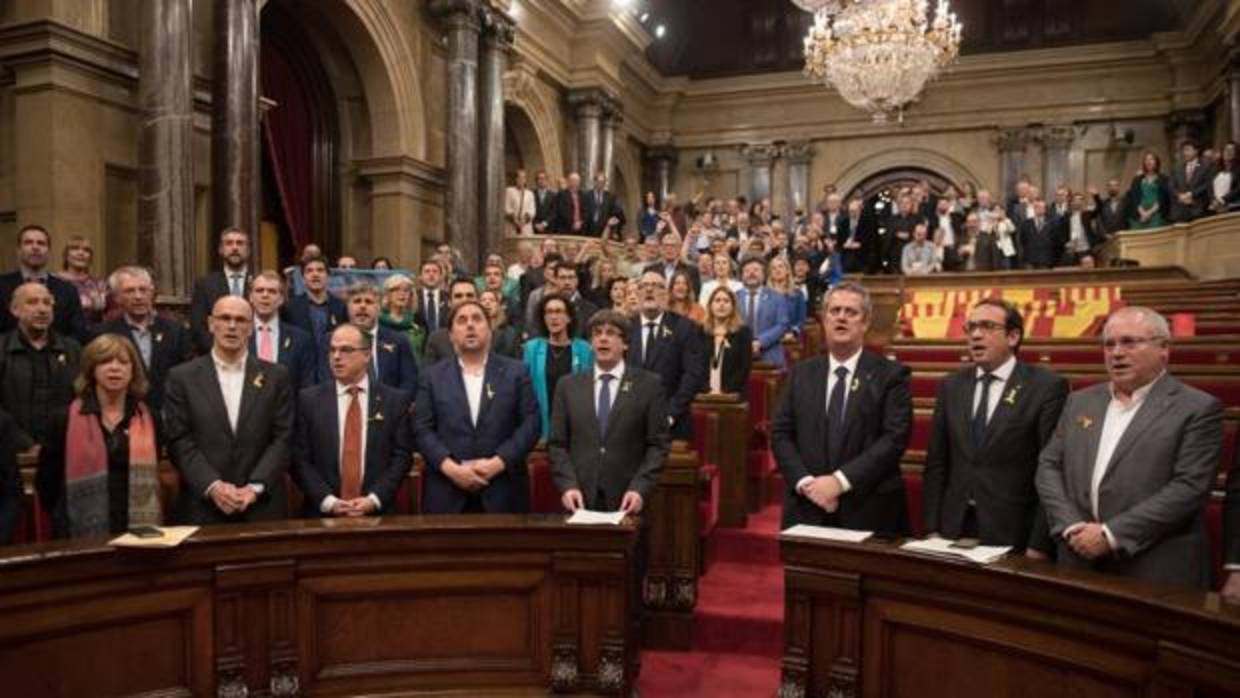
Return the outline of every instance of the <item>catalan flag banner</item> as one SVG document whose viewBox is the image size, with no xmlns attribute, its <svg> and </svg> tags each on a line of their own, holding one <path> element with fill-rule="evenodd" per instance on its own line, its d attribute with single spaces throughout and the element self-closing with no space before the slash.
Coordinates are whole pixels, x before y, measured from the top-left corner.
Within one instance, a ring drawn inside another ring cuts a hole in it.
<svg viewBox="0 0 1240 698">
<path fill-rule="evenodd" d="M 922 338 L 960 338 L 964 336 L 963 326 L 970 308 L 980 299 L 992 297 L 1007 300 L 1020 308 L 1025 319 L 1025 336 L 1039 338 L 1069 338 L 1095 336 L 1100 332 L 1103 323 L 1109 314 L 1123 305 L 1119 286 L 1092 285 L 1088 286 L 918 289 L 907 293 L 901 314 L 901 325 L 904 336 Z"/>
</svg>

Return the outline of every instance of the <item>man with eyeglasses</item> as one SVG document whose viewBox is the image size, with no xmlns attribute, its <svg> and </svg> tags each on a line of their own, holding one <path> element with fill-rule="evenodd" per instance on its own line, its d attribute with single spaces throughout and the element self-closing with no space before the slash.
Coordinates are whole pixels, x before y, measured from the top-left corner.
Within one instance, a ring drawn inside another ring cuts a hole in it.
<svg viewBox="0 0 1240 698">
<path fill-rule="evenodd" d="M 1103 329 L 1104 361 L 1110 381 L 1071 393 L 1053 436 L 1040 455 L 1036 483 L 1058 551 L 1058 564 L 1205 590 L 1210 585 L 1211 561 L 1204 514 L 1222 446 L 1222 405 L 1216 398 L 1184 384 L 1167 373 L 1171 338 L 1166 319 L 1149 308 L 1130 306 L 1111 314 Z"/>
<path fill-rule="evenodd" d="M 330 334 L 327 349 L 332 379 L 300 391 L 298 398 L 297 438 L 293 441 L 293 474 L 304 495 L 304 514 L 307 518 L 324 517 L 357 517 L 387 513 L 393 509 L 395 495 L 412 464 L 409 422 L 411 393 L 370 380 L 368 370 L 374 338 L 353 324 L 342 324 Z"/>
<path fill-rule="evenodd" d="M 939 382 L 923 479 L 922 504 L 923 528 L 928 536 L 975 540 L 984 544 L 1010 546 L 1019 551 L 1028 549 L 1034 558 L 1054 551 L 1047 538 L 1045 517 L 1039 508 L 1034 479 L 1038 464 L 1037 455 L 1053 433 L 1069 389 L 1067 380 L 1044 368 L 1019 361 L 1017 357 L 1023 338 L 1023 318 L 1013 303 L 989 297 L 977 303 L 969 313 L 965 326 L 968 352 L 973 363 Z"/>
<path fill-rule="evenodd" d="M 235 523 L 285 518 L 287 509 L 284 475 L 289 464 L 290 440 L 294 416 L 292 386 L 287 368 L 260 360 L 248 352 L 248 341 L 253 329 L 253 310 L 244 298 L 226 294 L 215 302 L 207 323 L 213 341 L 210 352 L 169 371 L 164 402 L 164 428 L 172 461 L 182 477 L 174 517 L 179 522 L 193 524 Z"/>
<path fill-rule="evenodd" d="M 372 380 L 409 392 L 415 390 L 417 383 L 418 367 L 408 338 L 402 333 L 383 326 L 378 323 L 380 313 L 379 290 L 370 282 L 360 281 L 350 286 L 347 292 L 346 307 L 350 323 L 369 335 L 373 341 L 368 369 Z M 326 349 L 330 335 L 324 337 L 320 349 L 319 376 L 332 375 Z"/>
<path fill-rule="evenodd" d="M 829 354 L 797 362 L 789 375 L 771 423 L 772 449 L 786 484 L 783 514 L 784 528 L 801 523 L 906 535 L 909 525 L 900 462 L 911 434 L 912 410 L 909 368 L 862 347 L 873 312 L 869 291 L 855 282 L 844 282 L 829 290 L 823 299 L 822 321 Z"/>
<path fill-rule="evenodd" d="M 705 389 L 707 380 L 707 364 L 702 333 L 696 323 L 676 313 L 667 310 L 668 291 L 664 284 L 664 278 L 658 270 L 647 269 L 637 282 L 640 307 L 640 312 L 633 320 L 628 331 L 626 364 L 659 374 L 667 401 L 666 409 L 672 438 L 687 440 L 692 438 L 691 404 L 696 395 Z"/>
</svg>

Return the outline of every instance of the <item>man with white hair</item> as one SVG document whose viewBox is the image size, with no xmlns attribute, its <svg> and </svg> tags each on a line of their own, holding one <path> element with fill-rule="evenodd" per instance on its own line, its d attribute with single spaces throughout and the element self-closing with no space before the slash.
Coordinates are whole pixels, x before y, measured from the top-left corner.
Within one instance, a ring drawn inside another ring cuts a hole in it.
<svg viewBox="0 0 1240 698">
<path fill-rule="evenodd" d="M 1113 313 L 1103 329 L 1103 356 L 1110 380 L 1070 394 L 1053 436 L 1040 455 L 1036 482 L 1053 539 L 1058 543 L 1058 564 L 1202 589 L 1210 585 L 1211 562 L 1204 515 L 1222 444 L 1222 406 L 1216 398 L 1180 382 L 1168 373 L 1170 334 L 1165 318 L 1149 308 L 1130 306 Z"/>
</svg>

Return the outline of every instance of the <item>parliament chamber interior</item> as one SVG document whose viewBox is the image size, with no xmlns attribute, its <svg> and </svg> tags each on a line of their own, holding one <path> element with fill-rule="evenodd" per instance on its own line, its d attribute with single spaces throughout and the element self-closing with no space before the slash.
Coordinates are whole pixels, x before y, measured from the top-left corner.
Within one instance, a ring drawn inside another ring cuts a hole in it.
<svg viewBox="0 0 1240 698">
<path fill-rule="evenodd" d="M 1240 697 L 1240 0 L 56 0 L 0 0 L 0 247 L 0 386 L 0 694 L 17 697 L 205 696 L 617 696 L 653 698 Z"/>
</svg>

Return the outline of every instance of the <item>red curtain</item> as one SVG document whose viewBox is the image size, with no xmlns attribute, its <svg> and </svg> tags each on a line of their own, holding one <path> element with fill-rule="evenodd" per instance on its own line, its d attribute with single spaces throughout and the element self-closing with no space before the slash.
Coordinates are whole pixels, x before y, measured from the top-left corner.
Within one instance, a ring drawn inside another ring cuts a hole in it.
<svg viewBox="0 0 1240 698">
<path fill-rule="evenodd" d="M 263 121 L 264 138 L 272 170 L 295 251 L 299 252 L 311 239 L 312 216 L 314 196 L 314 124 L 310 101 L 286 55 L 277 47 L 269 46 L 265 41 L 261 49 L 261 72 L 262 94 L 276 102 L 276 106 L 267 112 Z"/>
</svg>

